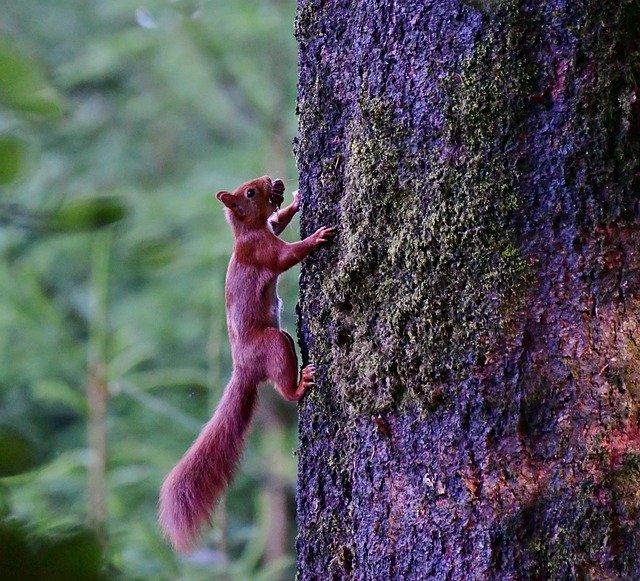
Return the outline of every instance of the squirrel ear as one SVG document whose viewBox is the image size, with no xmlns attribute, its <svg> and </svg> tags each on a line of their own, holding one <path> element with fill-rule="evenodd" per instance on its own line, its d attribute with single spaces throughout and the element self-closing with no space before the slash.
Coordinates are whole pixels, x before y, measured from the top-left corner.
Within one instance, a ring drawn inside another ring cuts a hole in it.
<svg viewBox="0 0 640 581">
<path fill-rule="evenodd" d="M 225 206 L 231 210 L 237 217 L 242 218 L 245 214 L 245 212 L 239 203 L 236 197 L 230 193 L 225 191 L 220 191 L 216 196 L 218 200 L 222 202 Z"/>
<path fill-rule="evenodd" d="M 216 194 L 217 199 L 221 202 L 227 207 L 231 209 L 236 205 L 235 201 L 235 197 L 227 191 L 221 191 Z"/>
</svg>

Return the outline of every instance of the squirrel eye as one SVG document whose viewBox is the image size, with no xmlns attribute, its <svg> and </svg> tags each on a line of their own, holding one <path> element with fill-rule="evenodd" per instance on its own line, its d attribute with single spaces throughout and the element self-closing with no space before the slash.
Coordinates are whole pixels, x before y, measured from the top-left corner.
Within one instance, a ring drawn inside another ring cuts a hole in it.
<svg viewBox="0 0 640 581">
<path fill-rule="evenodd" d="M 246 195 L 249 199 L 250 198 L 254 197 L 256 190 L 252 188 L 246 191 Z"/>
</svg>

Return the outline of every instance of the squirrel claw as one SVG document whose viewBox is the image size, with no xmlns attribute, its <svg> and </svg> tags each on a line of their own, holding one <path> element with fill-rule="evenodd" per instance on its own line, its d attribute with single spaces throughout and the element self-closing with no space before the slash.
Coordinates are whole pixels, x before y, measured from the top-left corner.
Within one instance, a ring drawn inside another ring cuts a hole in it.
<svg viewBox="0 0 640 581">
<path fill-rule="evenodd" d="M 321 227 L 315 232 L 313 236 L 314 236 L 318 244 L 321 244 L 329 241 L 336 233 L 335 227 Z"/>
<path fill-rule="evenodd" d="M 306 388 L 314 385 L 315 366 L 311 365 L 305 366 L 302 370 L 300 383 Z"/>
</svg>

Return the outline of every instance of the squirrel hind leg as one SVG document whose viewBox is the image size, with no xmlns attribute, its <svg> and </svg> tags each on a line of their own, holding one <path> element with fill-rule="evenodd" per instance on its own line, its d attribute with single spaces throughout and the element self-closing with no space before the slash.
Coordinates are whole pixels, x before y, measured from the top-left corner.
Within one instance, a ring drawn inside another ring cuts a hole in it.
<svg viewBox="0 0 640 581">
<path fill-rule="evenodd" d="M 297 401 L 303 396 L 307 389 L 313 385 L 313 375 L 316 369 L 311 365 L 304 368 L 300 381 L 298 383 L 298 362 L 292 337 L 285 331 L 277 329 L 270 329 L 264 343 L 267 366 L 267 375 L 284 398 L 290 401 Z"/>
</svg>

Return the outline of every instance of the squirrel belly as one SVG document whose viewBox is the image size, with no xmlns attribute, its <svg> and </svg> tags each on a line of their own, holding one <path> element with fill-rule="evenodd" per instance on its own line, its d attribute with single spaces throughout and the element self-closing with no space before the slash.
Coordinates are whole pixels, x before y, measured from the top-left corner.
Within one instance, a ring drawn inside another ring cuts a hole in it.
<svg viewBox="0 0 640 581">
<path fill-rule="evenodd" d="M 226 215 L 234 233 L 234 249 L 227 273 L 225 289 L 228 330 L 233 362 L 232 376 L 212 417 L 183 457 L 167 476 L 160 490 L 159 505 L 159 524 L 164 534 L 176 549 L 184 552 L 192 550 L 197 544 L 202 527 L 208 522 L 215 504 L 231 481 L 240 459 L 245 436 L 256 406 L 258 385 L 267 380 L 272 382 L 285 399 L 297 402 L 313 383 L 314 368 L 311 364 L 304 368 L 298 381 L 298 365 L 294 342 L 290 335 L 281 329 L 279 324 L 280 302 L 276 292 L 278 276 L 305 258 L 312 250 L 329 241 L 334 234 L 334 228 L 321 228 L 306 239 L 293 243 L 286 243 L 278 237 L 299 209 L 299 198 L 296 191 L 292 204 L 278 211 L 285 190 L 282 181 L 265 176 L 242 184 L 232 192 L 219 192 L 216 197 L 224 204 Z"/>
</svg>

